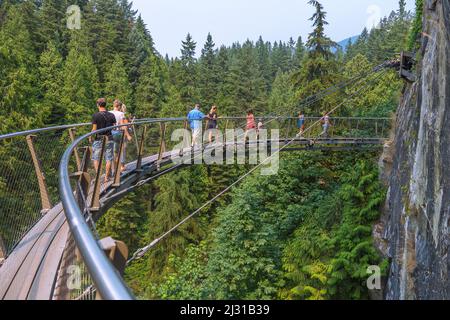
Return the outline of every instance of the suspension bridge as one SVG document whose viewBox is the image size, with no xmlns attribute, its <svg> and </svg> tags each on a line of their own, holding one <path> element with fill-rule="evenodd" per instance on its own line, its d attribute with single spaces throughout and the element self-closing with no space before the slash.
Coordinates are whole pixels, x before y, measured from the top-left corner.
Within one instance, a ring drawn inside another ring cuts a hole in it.
<svg viewBox="0 0 450 320">
<path fill-rule="evenodd" d="M 130 255 L 122 239 L 100 238 L 94 224 L 115 204 L 131 192 L 163 175 L 188 166 L 203 164 L 195 161 L 180 163 L 173 160 L 179 156 L 195 160 L 207 151 L 230 153 L 237 157 L 239 150 L 243 150 L 248 163 L 249 151 L 255 147 L 268 153 L 268 159 L 281 152 L 295 152 L 356 150 L 356 152 L 383 147 L 389 137 L 391 118 L 367 118 L 333 117 L 328 136 L 323 136 L 319 118 L 305 118 L 305 124 L 307 128 L 302 136 L 298 136 L 297 118 L 284 116 L 259 117 L 268 131 L 277 130 L 277 136 L 258 140 L 251 140 L 241 145 L 238 139 L 214 144 L 204 143 L 198 148 L 190 148 L 188 137 L 183 137 L 182 142 L 171 139 L 175 130 L 188 127 L 186 118 L 142 119 L 126 125 L 132 133 L 132 141 L 120 141 L 119 154 L 126 150 L 126 169 L 121 172 L 120 156 L 113 162 L 114 175 L 110 181 L 105 181 L 103 173 L 106 140 L 103 141 L 99 170 L 92 168 L 90 138 L 105 131 L 90 132 L 90 124 L 79 124 L 46 128 L 0 136 L 0 299 L 13 300 L 122 299 L 135 299 L 121 276 L 130 262 L 141 257 L 178 227 L 203 209 L 206 204 L 147 246 Z M 398 62 L 388 62 L 367 73 L 332 87 L 308 99 L 305 104 L 313 104 L 326 96 L 351 85 L 360 87 L 351 96 L 362 93 L 377 78 L 368 81 L 367 77 L 393 67 L 398 67 Z M 219 119 L 220 130 L 236 129 L 245 126 L 244 118 L 224 117 Z M 209 202 L 215 200 L 250 174 L 264 165 L 263 161 Z M 333 109 L 331 113 L 345 104 L 345 100 Z"/>
</svg>

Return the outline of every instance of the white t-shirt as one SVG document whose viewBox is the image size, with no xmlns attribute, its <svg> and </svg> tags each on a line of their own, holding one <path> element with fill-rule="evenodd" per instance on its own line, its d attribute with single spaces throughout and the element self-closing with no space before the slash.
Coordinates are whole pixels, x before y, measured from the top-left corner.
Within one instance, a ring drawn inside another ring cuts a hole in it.
<svg viewBox="0 0 450 320">
<path fill-rule="evenodd" d="M 124 120 L 125 116 L 125 114 L 124 113 L 120 111 L 115 111 L 115 110 L 113 111 L 109 111 L 115 116 L 116 120 L 116 125 L 121 125 L 123 120 Z"/>
</svg>

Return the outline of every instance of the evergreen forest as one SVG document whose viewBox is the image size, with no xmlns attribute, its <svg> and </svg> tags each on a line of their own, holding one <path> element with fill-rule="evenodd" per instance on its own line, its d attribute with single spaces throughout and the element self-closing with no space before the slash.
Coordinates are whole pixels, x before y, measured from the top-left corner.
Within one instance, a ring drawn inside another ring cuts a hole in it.
<svg viewBox="0 0 450 320">
<path fill-rule="evenodd" d="M 90 122 L 98 97 L 107 97 L 110 106 L 115 98 L 124 101 L 130 114 L 138 118 L 184 117 L 199 102 L 206 113 L 213 103 L 219 107 L 219 116 L 245 116 L 245 110 L 252 109 L 256 115 L 296 115 L 301 110 L 308 116 L 319 116 L 345 100 L 345 104 L 332 116 L 353 117 L 387 117 L 394 118 L 403 84 L 395 71 L 386 72 L 362 94 L 352 95 L 357 88 L 347 86 L 304 108 L 299 102 L 329 87 L 365 73 L 403 50 L 416 50 L 421 18 L 406 10 L 405 0 L 399 0 L 398 9 L 380 20 L 377 28 L 362 30 L 356 41 L 343 48 L 327 35 L 327 9 L 317 0 L 303 1 L 314 9 L 307 38 L 298 37 L 269 42 L 262 37 L 221 46 L 215 45 L 213 33 L 205 39 L 194 39 L 189 32 L 181 43 L 179 57 L 170 57 L 157 51 L 151 32 L 129 0 L 0 0 L 0 134 L 54 125 Z M 380 151 L 304 151 L 281 154 L 279 174 L 271 176 L 253 174 L 158 245 L 142 258 L 131 263 L 125 274 L 126 282 L 139 299 L 278 299 L 282 300 L 369 299 L 366 283 L 368 265 L 379 265 L 386 273 L 389 261 L 383 260 L 373 243 L 372 227 L 378 221 L 387 190 L 379 177 Z M 251 166 L 209 166 L 197 165 L 165 175 L 128 195 L 110 210 L 97 224 L 99 234 L 124 241 L 132 252 L 155 239 L 247 172 Z M 71 30 L 66 27 L 66 8 L 76 3 L 82 10 L 81 30 Z M 421 12 L 422 0 L 417 0 L 416 12 Z"/>
</svg>

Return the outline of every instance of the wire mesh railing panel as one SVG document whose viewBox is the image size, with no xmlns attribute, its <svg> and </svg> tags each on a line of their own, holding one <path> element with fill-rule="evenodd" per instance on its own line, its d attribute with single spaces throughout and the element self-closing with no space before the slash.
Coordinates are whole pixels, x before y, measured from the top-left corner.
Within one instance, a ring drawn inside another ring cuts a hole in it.
<svg viewBox="0 0 450 320">
<path fill-rule="evenodd" d="M 48 130 L 4 138 L 0 137 L 0 250 L 6 258 L 25 235 L 53 206 L 60 202 L 58 188 L 58 166 L 62 155 L 71 142 L 67 128 Z M 75 161 L 70 166 L 76 166 Z M 83 127 L 79 129 L 86 131 Z"/>
</svg>

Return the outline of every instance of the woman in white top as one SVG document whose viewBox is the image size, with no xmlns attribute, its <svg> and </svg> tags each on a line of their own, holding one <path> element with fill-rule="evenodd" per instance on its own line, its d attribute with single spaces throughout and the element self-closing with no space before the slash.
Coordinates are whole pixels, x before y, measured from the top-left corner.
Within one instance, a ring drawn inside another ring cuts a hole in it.
<svg viewBox="0 0 450 320">
<path fill-rule="evenodd" d="M 116 162 L 117 164 L 117 159 L 119 155 L 120 144 L 122 139 L 122 136 L 125 132 L 125 138 L 124 143 L 122 149 L 122 154 L 120 155 L 121 165 L 121 172 L 125 170 L 125 158 L 126 140 L 130 141 L 131 137 L 128 132 L 128 127 L 121 127 L 112 131 L 112 133 L 114 144 L 114 150 Z M 122 109 L 124 104 L 119 100 L 116 99 L 113 104 L 113 111 L 110 112 L 115 115 L 117 125 L 123 125 L 127 123 L 125 120 L 125 113 Z"/>
</svg>

